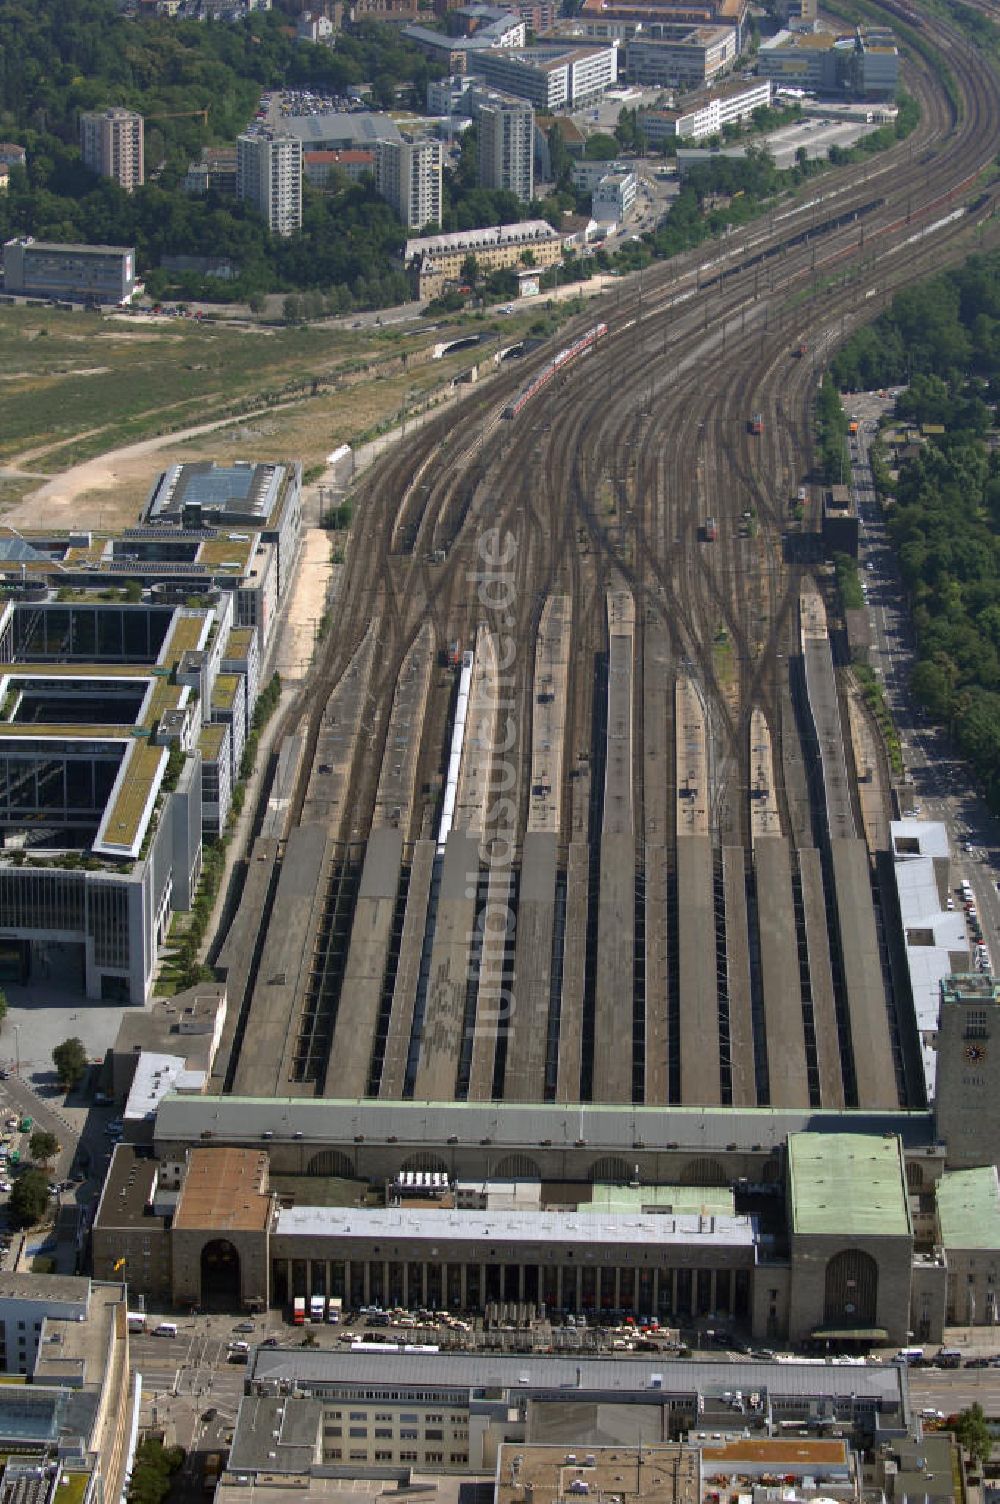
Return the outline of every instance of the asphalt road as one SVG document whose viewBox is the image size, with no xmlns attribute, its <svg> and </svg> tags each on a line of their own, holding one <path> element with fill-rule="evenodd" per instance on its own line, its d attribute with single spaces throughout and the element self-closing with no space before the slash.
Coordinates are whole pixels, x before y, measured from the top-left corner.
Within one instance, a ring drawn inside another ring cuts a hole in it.
<svg viewBox="0 0 1000 1504">
<path fill-rule="evenodd" d="M 927 1408 L 934 1408 L 950 1415 L 967 1408 L 977 1401 L 989 1418 L 1000 1417 L 1000 1369 L 965 1369 L 946 1371 L 918 1369 L 910 1371 L 909 1386 L 912 1407 L 918 1411 Z"/>
</svg>

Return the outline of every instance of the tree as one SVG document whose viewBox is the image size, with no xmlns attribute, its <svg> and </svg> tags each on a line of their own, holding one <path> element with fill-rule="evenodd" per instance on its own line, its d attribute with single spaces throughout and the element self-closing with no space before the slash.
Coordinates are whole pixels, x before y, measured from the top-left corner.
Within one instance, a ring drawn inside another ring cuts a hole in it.
<svg viewBox="0 0 1000 1504">
<path fill-rule="evenodd" d="M 41 1219 L 49 1203 L 50 1189 L 48 1180 L 41 1170 L 29 1169 L 15 1180 L 9 1197 L 9 1211 L 12 1220 L 17 1227 L 27 1227 L 35 1224 Z"/>
<path fill-rule="evenodd" d="M 959 1414 L 955 1428 L 956 1438 L 974 1462 L 984 1463 L 989 1460 L 992 1449 L 992 1438 L 986 1422 L 982 1405 L 975 1403 L 968 1409 Z"/>
<path fill-rule="evenodd" d="M 61 1147 L 55 1134 L 50 1131 L 42 1129 L 36 1129 L 31 1135 L 29 1142 L 29 1148 L 32 1160 L 45 1165 L 57 1155 Z"/>
<path fill-rule="evenodd" d="M 170 1491 L 171 1479 L 183 1462 L 183 1453 L 180 1448 L 165 1448 L 161 1442 L 154 1438 L 148 1438 L 140 1443 L 137 1449 L 128 1494 L 129 1504 L 160 1504 Z"/>
<path fill-rule="evenodd" d="M 584 149 L 584 155 L 588 160 L 601 161 L 612 161 L 618 156 L 619 144 L 615 137 L 604 133 L 596 133 L 587 140 Z"/>
<path fill-rule="evenodd" d="M 82 1079 L 86 1072 L 88 1061 L 86 1050 L 81 1040 L 74 1035 L 52 1049 L 52 1060 L 57 1070 L 60 1082 L 63 1086 L 71 1089 Z"/>
</svg>

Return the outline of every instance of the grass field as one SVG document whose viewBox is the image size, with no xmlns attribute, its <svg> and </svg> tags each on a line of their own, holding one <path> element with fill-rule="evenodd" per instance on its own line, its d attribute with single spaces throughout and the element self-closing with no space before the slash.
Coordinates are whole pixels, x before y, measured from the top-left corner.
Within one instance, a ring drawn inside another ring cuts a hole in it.
<svg viewBox="0 0 1000 1504">
<path fill-rule="evenodd" d="M 0 464 L 32 460 L 38 470 L 57 470 L 109 448 L 192 422 L 206 420 L 248 397 L 280 392 L 289 384 L 383 357 L 395 349 L 416 349 L 435 337 L 419 329 L 412 334 L 302 327 L 286 329 L 235 328 L 177 320 L 161 324 L 107 319 L 90 314 L 16 308 L 0 310 L 0 383 L 5 418 L 0 436 Z"/>
<path fill-rule="evenodd" d="M 410 362 L 409 367 L 336 389 L 310 385 L 369 369 L 397 355 L 415 356 L 446 336 L 477 331 L 490 338 L 479 359 L 495 347 L 495 335 L 506 344 L 534 329 L 552 328 L 572 311 L 568 305 L 554 313 L 534 304 L 500 321 L 465 315 L 442 323 L 356 330 L 326 325 L 285 328 L 237 327 L 178 319 L 151 322 L 48 309 L 0 308 L 0 395 L 5 419 L 0 431 L 0 512 L 19 525 L 114 527 L 134 520 L 155 475 L 167 465 L 197 458 L 233 459 L 290 456 L 301 460 L 306 471 L 318 469 L 332 450 L 342 443 L 357 444 L 446 390 L 452 377 L 478 358 L 469 348 L 441 361 Z M 198 435 L 186 431 L 230 417 L 225 427 Z M 166 441 L 137 455 L 120 451 L 161 438 Z"/>
</svg>

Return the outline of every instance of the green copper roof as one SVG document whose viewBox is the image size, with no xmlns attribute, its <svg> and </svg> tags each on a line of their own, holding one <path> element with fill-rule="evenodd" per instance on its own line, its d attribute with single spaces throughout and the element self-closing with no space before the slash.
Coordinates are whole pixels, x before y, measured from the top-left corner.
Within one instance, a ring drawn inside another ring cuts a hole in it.
<svg viewBox="0 0 1000 1504">
<path fill-rule="evenodd" d="M 937 1186 L 937 1207 L 941 1241 L 945 1248 L 1000 1250 L 1000 1189 L 996 1167 L 992 1166 L 945 1173 Z"/>
<path fill-rule="evenodd" d="M 794 1233 L 854 1236 L 879 1235 L 907 1236 L 910 1231 L 904 1171 L 899 1140 L 895 1136 L 807 1133 L 791 1134 L 788 1141 L 792 1223 Z"/>
</svg>

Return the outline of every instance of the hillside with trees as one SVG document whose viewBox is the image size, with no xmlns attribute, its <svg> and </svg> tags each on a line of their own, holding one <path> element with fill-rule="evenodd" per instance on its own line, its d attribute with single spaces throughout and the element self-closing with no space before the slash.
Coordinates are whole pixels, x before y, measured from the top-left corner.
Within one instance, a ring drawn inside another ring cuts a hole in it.
<svg viewBox="0 0 1000 1504">
<path fill-rule="evenodd" d="M 388 104 L 399 85 L 410 85 L 419 99 L 440 69 L 400 39 L 396 28 L 365 24 L 338 38 L 336 49 L 297 43 L 279 12 L 257 12 L 244 24 L 125 18 L 110 0 L 5 0 L 0 7 L 0 137 L 26 144 L 28 169 L 12 169 L 9 192 L 0 196 L 0 237 L 24 234 L 55 240 L 135 245 L 152 292 L 166 291 L 168 280 L 154 271 L 166 254 L 231 258 L 240 270 L 235 282 L 223 283 L 190 274 L 170 280 L 172 292 L 242 300 L 269 290 L 335 289 L 338 309 L 390 305 L 408 295 L 398 256 L 405 232 L 370 183 L 347 184 L 332 194 L 305 192 L 303 231 L 288 240 L 270 235 L 262 220 L 241 204 L 215 195 L 192 199 L 180 187 L 187 165 L 206 143 L 231 143 L 253 116 L 262 90 L 309 85 L 336 94 L 354 82 L 371 81 L 376 105 Z M 133 107 L 146 117 L 147 184 L 131 195 L 82 168 L 78 142 L 79 113 L 111 105 Z"/>
</svg>

